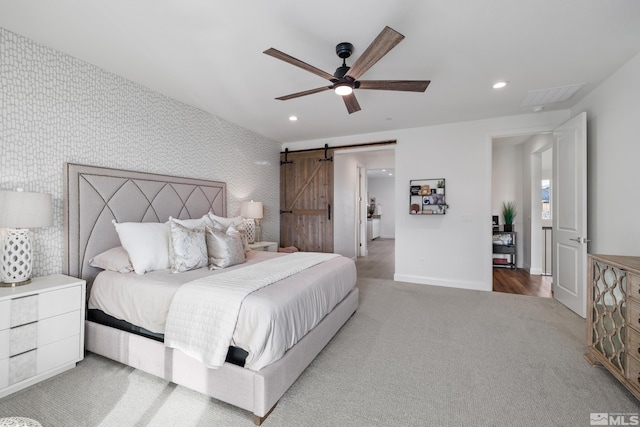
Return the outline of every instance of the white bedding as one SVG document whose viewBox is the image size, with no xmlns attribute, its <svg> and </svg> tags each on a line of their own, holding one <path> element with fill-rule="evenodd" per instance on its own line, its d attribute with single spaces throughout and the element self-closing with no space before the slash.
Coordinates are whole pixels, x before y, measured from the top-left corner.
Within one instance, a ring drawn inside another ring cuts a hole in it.
<svg viewBox="0 0 640 427">
<path fill-rule="evenodd" d="M 243 302 L 231 345 L 245 349 L 249 353 L 244 367 L 257 370 L 277 360 L 302 337 L 322 320 L 353 288 L 356 281 L 355 265 L 352 260 L 342 257 L 337 257 L 261 289 L 249 295 Z M 288 255 L 268 252 L 250 251 L 247 263 L 216 271 L 210 271 L 206 268 L 173 275 L 169 270 L 154 271 L 141 276 L 130 273 L 126 274 L 106 271 L 99 274 L 92 285 L 88 308 L 99 309 L 112 316 L 157 333 L 164 333 L 167 316 L 173 296 L 180 285 L 205 276 L 239 268 L 274 257 Z"/>
<path fill-rule="evenodd" d="M 287 256 L 274 258 L 243 268 L 201 278 L 182 285 L 174 295 L 169 311 L 165 329 L 165 346 L 176 348 L 211 368 L 218 368 L 224 364 L 227 352 L 232 339 L 241 306 L 245 298 L 253 292 L 338 256 L 331 253 L 298 252 Z"/>
</svg>

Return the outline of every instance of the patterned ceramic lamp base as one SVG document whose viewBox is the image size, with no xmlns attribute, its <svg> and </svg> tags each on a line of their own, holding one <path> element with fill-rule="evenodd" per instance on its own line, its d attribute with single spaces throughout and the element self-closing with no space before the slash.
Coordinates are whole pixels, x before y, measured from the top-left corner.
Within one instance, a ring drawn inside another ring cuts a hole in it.
<svg viewBox="0 0 640 427">
<path fill-rule="evenodd" d="M 0 261 L 0 281 L 2 287 L 23 285 L 30 282 L 32 271 L 32 266 L 31 262 L 32 252 L 30 233 L 28 229 L 7 229 L 2 244 L 2 249 Z"/>
<path fill-rule="evenodd" d="M 256 240 L 256 224 L 254 219 L 247 218 L 249 219 L 244 219 L 245 227 L 247 235 L 248 242 L 253 244 Z"/>
</svg>

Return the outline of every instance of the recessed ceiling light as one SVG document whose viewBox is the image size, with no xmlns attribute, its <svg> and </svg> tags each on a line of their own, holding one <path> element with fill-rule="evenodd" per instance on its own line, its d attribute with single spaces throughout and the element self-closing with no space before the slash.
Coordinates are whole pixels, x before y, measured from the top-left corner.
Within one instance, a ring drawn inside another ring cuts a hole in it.
<svg viewBox="0 0 640 427">
<path fill-rule="evenodd" d="M 536 106 L 532 108 L 532 111 L 535 112 L 542 112 L 544 110 L 544 106 Z"/>
<path fill-rule="evenodd" d="M 290 121 L 297 121 L 298 119 L 298 117 L 294 115 L 291 115 L 289 118 Z"/>
<path fill-rule="evenodd" d="M 386 172 L 386 169 L 382 169 L 383 172 Z"/>
<path fill-rule="evenodd" d="M 387 174 L 390 176 L 393 176 L 393 174 L 391 173 Z"/>
<path fill-rule="evenodd" d="M 494 84 L 493 87 L 495 89 L 503 88 L 509 84 L 509 82 L 507 81 L 499 81 Z"/>
</svg>

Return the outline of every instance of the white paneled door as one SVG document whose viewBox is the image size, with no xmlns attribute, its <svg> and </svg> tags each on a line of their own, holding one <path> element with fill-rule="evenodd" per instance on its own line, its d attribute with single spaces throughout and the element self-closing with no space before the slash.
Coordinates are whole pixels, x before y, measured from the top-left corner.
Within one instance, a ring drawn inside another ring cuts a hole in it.
<svg viewBox="0 0 640 427">
<path fill-rule="evenodd" d="M 582 317 L 586 317 L 586 297 L 587 227 L 587 181 L 586 113 L 581 113 L 554 130 L 553 135 L 553 167 L 554 191 L 552 197 L 553 239 L 554 244 L 553 251 L 553 286 L 554 298 Z"/>
</svg>

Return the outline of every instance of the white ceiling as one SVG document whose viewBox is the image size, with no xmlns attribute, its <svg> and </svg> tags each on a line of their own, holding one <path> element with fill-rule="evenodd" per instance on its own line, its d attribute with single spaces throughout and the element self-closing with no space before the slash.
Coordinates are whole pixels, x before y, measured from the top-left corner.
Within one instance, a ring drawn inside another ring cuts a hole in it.
<svg viewBox="0 0 640 427">
<path fill-rule="evenodd" d="M 545 110 L 568 108 L 640 51 L 640 2 L 636 0 L 484 0 L 321 1 L 261 0 L 228 1 L 208 0 L 1 0 L 0 5 L 0 26 L 223 118 L 275 140 L 286 142 L 462 121 L 531 112 L 531 107 L 520 107 L 528 91 L 585 83 L 584 87 L 567 102 L 546 105 Z M 341 99 L 330 91 L 280 102 L 275 97 L 327 85 L 327 80 L 261 53 L 271 46 L 332 74 L 341 61 L 335 54 L 335 45 L 346 40 L 356 46 L 352 59 L 357 58 L 386 24 L 407 37 L 361 78 L 366 79 L 428 79 L 433 81 L 425 93 L 414 93 L 362 90 L 356 92 L 362 111 L 349 115 Z M 505 79 L 512 83 L 498 92 L 490 87 L 496 81 Z M 287 119 L 292 113 L 300 117 L 296 123 Z"/>
</svg>

